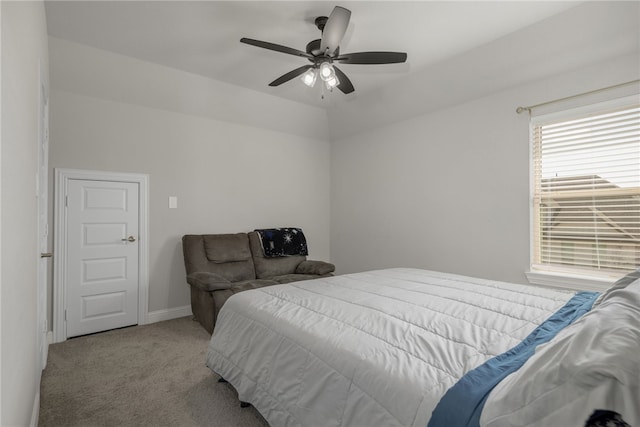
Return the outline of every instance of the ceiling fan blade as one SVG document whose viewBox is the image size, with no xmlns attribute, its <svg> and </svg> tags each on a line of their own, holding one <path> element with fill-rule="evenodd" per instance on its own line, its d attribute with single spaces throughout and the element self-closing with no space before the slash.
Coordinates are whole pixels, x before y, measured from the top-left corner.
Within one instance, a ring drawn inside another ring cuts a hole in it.
<svg viewBox="0 0 640 427">
<path fill-rule="evenodd" d="M 345 94 L 351 93 L 355 90 L 353 85 L 352 83 L 346 75 L 338 68 L 334 65 L 333 67 L 335 71 L 337 77 L 339 81 L 338 89 L 339 89 Z"/>
<path fill-rule="evenodd" d="M 281 76 L 269 84 L 269 86 L 278 86 L 300 75 L 301 75 L 309 69 L 314 67 L 312 65 L 305 65 L 289 72 Z"/>
<path fill-rule="evenodd" d="M 335 52 L 346 32 L 350 19 L 351 11 L 339 6 L 335 6 L 324 27 L 321 42 L 321 52 L 326 54 L 331 55 Z"/>
<path fill-rule="evenodd" d="M 276 44 L 253 39 L 247 38 L 241 38 L 240 42 L 251 45 L 275 51 L 307 58 L 313 58 L 313 56 L 305 52 L 292 48 Z"/>
<path fill-rule="evenodd" d="M 356 53 L 349 53 L 340 55 L 333 60 L 345 64 L 382 64 L 401 63 L 405 62 L 407 58 L 407 54 L 403 52 L 360 52 Z"/>
</svg>

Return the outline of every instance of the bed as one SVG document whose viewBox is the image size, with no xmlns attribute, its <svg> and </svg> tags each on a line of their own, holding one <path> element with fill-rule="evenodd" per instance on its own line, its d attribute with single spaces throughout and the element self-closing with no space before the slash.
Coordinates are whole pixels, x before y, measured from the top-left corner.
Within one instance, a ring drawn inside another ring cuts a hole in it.
<svg viewBox="0 0 640 427">
<path fill-rule="evenodd" d="M 430 427 L 466 425 L 499 426 L 584 426 L 597 409 L 599 415 L 616 416 L 632 426 L 640 425 L 640 274 L 630 275 L 602 295 L 514 284 L 418 269 L 397 268 L 350 274 L 258 289 L 233 295 L 222 309 L 207 352 L 207 366 L 235 387 L 241 401 L 250 402 L 273 427 L 298 426 L 411 426 Z M 523 348 L 531 354 L 514 362 L 513 350 Z"/>
</svg>

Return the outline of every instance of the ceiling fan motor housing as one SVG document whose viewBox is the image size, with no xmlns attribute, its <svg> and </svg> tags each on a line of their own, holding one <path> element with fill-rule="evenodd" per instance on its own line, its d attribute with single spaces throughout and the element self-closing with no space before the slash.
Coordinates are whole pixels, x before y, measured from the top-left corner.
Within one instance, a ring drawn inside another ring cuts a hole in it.
<svg viewBox="0 0 640 427">
<path fill-rule="evenodd" d="M 309 58 L 310 61 L 317 63 L 318 56 L 320 58 L 327 59 L 339 56 L 339 47 L 336 48 L 332 56 L 324 55 L 320 48 L 321 44 L 321 39 L 317 39 L 313 40 L 306 45 L 306 52 L 315 57 L 317 57 L 313 59 Z"/>
</svg>

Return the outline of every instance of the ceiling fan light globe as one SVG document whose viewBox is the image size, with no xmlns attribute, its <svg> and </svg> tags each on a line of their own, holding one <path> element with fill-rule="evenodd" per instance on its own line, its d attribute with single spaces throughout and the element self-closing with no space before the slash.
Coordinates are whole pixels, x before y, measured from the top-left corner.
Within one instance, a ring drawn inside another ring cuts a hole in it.
<svg viewBox="0 0 640 427">
<path fill-rule="evenodd" d="M 335 71 L 332 66 L 329 62 L 323 62 L 320 66 L 319 70 L 320 76 L 325 82 L 332 78 L 335 78 Z"/>
<path fill-rule="evenodd" d="M 306 85 L 310 87 L 314 87 L 317 78 L 317 74 L 315 70 L 314 69 L 310 69 L 304 73 L 301 77 L 302 82 Z"/>
<path fill-rule="evenodd" d="M 325 79 L 325 84 L 328 90 L 331 90 L 340 84 L 340 83 L 337 77 L 334 74 L 334 76 L 326 80 Z"/>
</svg>

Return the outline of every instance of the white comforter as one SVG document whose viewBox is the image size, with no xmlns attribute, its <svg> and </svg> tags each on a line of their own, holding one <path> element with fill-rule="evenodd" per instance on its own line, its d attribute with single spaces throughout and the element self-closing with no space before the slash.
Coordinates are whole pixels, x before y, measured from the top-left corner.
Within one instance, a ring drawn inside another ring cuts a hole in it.
<svg viewBox="0 0 640 427">
<path fill-rule="evenodd" d="M 332 277 L 262 288 L 236 294 L 226 302 L 218 318 L 207 356 L 207 365 L 237 388 L 240 400 L 251 402 L 273 427 L 290 426 L 416 426 L 425 427 L 434 408 L 447 389 L 469 370 L 516 345 L 541 323 L 570 299 L 574 293 L 414 269 L 390 269 Z"/>
</svg>

